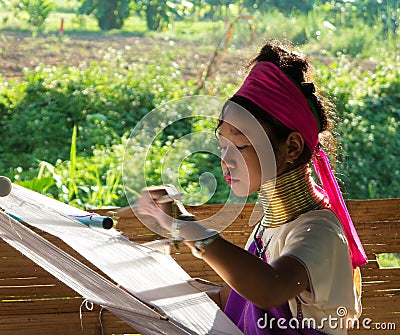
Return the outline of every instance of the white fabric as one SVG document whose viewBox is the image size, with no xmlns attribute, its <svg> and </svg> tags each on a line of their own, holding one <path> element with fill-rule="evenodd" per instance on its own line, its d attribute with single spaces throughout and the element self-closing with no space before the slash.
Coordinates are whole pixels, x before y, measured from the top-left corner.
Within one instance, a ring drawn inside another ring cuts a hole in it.
<svg viewBox="0 0 400 335">
<path fill-rule="evenodd" d="M 301 302 L 304 318 L 312 318 L 320 330 L 328 334 L 337 335 L 347 334 L 345 318 L 340 326 L 340 318 L 337 313 L 338 308 L 345 307 L 347 311 L 347 317 L 351 318 L 358 317 L 361 312 L 361 304 L 355 292 L 351 263 L 346 239 L 341 225 L 338 219 L 332 211 L 326 209 L 307 212 L 295 220 L 276 228 L 266 229 L 262 237 L 264 244 L 273 236 L 266 251 L 267 260 L 271 262 L 281 256 L 291 256 L 303 263 L 307 270 L 312 292 L 304 291 L 299 295 Z M 290 299 L 289 304 L 293 317 L 297 316 L 297 305 L 295 299 Z M 334 328 L 330 328 L 328 320 L 323 322 L 323 318 L 332 319 Z M 247 244 L 247 248 L 253 240 L 253 234 Z M 337 318 L 337 327 L 333 318 Z M 319 325 L 324 325 L 320 329 Z"/>
<path fill-rule="evenodd" d="M 129 324 L 135 323 L 137 327 L 136 330 L 143 331 L 143 334 L 152 334 L 154 333 L 146 332 L 147 328 L 153 329 L 157 325 L 161 329 L 175 328 L 173 333 L 183 335 L 189 333 L 168 323 L 163 315 L 156 312 L 108 280 L 104 278 L 59 248 L 29 229 L 0 211 L 0 236 L 3 240 L 42 267 L 51 274 L 74 290 L 88 300 L 105 307 Z M 160 332 L 153 334 L 160 334 L 169 335 L 172 333 L 167 331 Z"/>
<path fill-rule="evenodd" d="M 0 199 L 0 207 L 15 216 L 40 229 L 60 238 L 116 282 L 142 301 L 154 306 L 162 315 L 166 315 L 170 321 L 191 334 L 220 334 L 241 335 L 241 331 L 233 324 L 207 295 L 198 291 L 189 283 L 191 278 L 172 258 L 152 249 L 132 242 L 121 236 L 117 231 L 88 227 L 71 218 L 70 215 L 84 215 L 88 213 L 59 202 L 13 184 L 13 189 L 10 195 Z M 60 250 L 52 245 L 44 246 L 43 241 L 39 242 L 43 249 L 37 246 L 31 246 L 41 254 L 38 258 L 29 246 L 29 237 L 24 238 L 20 241 L 14 236 L 8 235 L 12 232 L 9 228 L 7 234 L 5 228 L 0 231 L 1 237 L 61 280 L 65 274 L 68 279 L 70 266 L 56 260 Z M 128 324 L 137 325 L 139 318 L 133 314 L 129 304 L 123 304 L 113 305 L 114 299 L 97 298 L 79 289 L 87 284 L 79 281 L 79 278 L 84 278 L 85 282 L 92 280 L 89 273 L 87 277 L 72 276 L 70 281 L 64 282 L 86 298 L 96 303 L 100 303 L 111 310 L 116 311 L 117 316 L 123 316 L 130 315 Z M 158 334 L 166 334 L 161 326 L 157 326 L 153 316 L 153 329 L 146 331 L 142 326 L 139 330 L 144 334 L 157 334 L 154 329 L 161 329 Z M 100 284 L 98 291 L 109 289 Z M 15 226 L 22 226 L 15 221 Z M 178 329 L 175 334 L 182 334 Z M 142 320 L 149 320 L 146 316 Z M 152 323 L 147 321 L 149 327 Z M 78 261 L 72 258 L 74 262 Z"/>
</svg>

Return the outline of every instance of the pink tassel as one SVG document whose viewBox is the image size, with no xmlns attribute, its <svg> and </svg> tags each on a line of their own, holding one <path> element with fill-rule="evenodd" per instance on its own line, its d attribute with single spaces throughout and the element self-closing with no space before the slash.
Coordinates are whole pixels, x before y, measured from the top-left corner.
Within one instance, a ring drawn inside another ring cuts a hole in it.
<svg viewBox="0 0 400 335">
<path fill-rule="evenodd" d="M 349 214 L 338 185 L 330 167 L 330 165 L 326 155 L 322 149 L 318 148 L 313 160 L 314 166 L 317 174 L 322 184 L 322 186 L 329 200 L 329 202 L 333 211 L 337 216 L 341 222 L 348 242 L 353 268 L 354 268 L 367 264 L 367 257 Z"/>
</svg>

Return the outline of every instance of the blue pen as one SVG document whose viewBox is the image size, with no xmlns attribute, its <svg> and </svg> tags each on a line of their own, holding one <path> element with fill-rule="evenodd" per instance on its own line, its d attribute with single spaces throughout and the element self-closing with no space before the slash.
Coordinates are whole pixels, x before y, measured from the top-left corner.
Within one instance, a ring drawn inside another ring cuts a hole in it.
<svg viewBox="0 0 400 335">
<path fill-rule="evenodd" d="M 112 218 L 107 216 L 102 216 L 94 214 L 88 214 L 90 215 L 80 216 L 72 216 L 71 214 L 71 217 L 86 225 L 87 226 L 92 227 L 96 227 L 106 229 L 110 229 L 114 226 L 114 222 Z M 19 222 L 25 222 L 25 221 L 18 217 L 8 212 L 5 213 L 8 215 Z"/>
<path fill-rule="evenodd" d="M 87 214 L 89 215 L 81 216 L 77 216 L 71 215 L 71 217 L 86 225 L 86 226 L 102 228 L 106 229 L 110 229 L 114 226 L 114 222 L 112 218 L 107 216 L 102 216 L 94 214 Z"/>
</svg>

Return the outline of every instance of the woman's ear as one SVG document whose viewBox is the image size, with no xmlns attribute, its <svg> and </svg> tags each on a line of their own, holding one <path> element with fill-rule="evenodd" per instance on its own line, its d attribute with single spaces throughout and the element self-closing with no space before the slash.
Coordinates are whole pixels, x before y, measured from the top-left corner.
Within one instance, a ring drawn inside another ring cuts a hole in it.
<svg viewBox="0 0 400 335">
<path fill-rule="evenodd" d="M 293 133 L 290 133 L 286 141 L 286 161 L 292 165 L 294 161 L 300 157 L 304 149 L 305 142 L 303 137 L 300 133 L 296 132 L 291 132 Z"/>
</svg>

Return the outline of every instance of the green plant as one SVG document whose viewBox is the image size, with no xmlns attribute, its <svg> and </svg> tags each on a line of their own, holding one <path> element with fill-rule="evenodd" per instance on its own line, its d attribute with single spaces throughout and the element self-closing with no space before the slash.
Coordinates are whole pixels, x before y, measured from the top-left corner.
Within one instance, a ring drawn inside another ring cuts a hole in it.
<svg viewBox="0 0 400 335">
<path fill-rule="evenodd" d="M 153 31 L 161 30 L 167 27 L 168 24 L 172 22 L 173 16 L 179 16 L 179 12 L 175 9 L 178 2 L 173 1 L 159 0 L 141 0 L 136 2 L 136 4 L 134 7 L 137 13 L 145 17 L 148 30 Z"/>
<path fill-rule="evenodd" d="M 400 268 L 400 254 L 398 253 L 386 253 L 384 254 L 376 254 L 378 262 L 380 268 Z"/>
<path fill-rule="evenodd" d="M 329 20 L 334 24 L 338 26 L 354 27 L 359 19 L 362 19 L 364 23 L 371 27 L 376 25 L 382 23 L 386 26 L 385 30 L 391 30 L 396 31 L 400 23 L 397 11 L 399 5 L 398 0 L 388 0 L 384 1 L 370 0 L 355 0 L 353 1 L 338 0 L 334 1 L 317 1 L 314 7 L 318 10 L 324 10 Z"/>
<path fill-rule="evenodd" d="M 326 37 L 330 40 L 322 43 L 327 43 L 333 45 L 333 52 L 338 51 L 345 51 L 345 53 L 352 55 L 358 55 L 357 51 L 364 56 L 369 55 L 376 55 L 376 49 L 385 54 L 389 50 L 393 50 L 397 53 L 398 45 L 398 29 L 400 22 L 400 18 L 398 14 L 399 3 L 398 0 L 377 1 L 375 0 L 360 0 L 348 1 L 341 0 L 337 1 L 317 1 L 314 6 L 313 15 L 324 17 L 324 21 L 334 28 L 335 32 L 334 38 Z"/>
<path fill-rule="evenodd" d="M 352 64 L 345 56 L 341 59 L 327 67 L 320 66 L 319 74 L 324 86 L 336 97 L 340 120 L 338 127 L 342 149 L 338 169 L 340 177 L 345 181 L 346 189 L 349 198 L 365 199 L 371 198 L 397 197 L 400 191 L 400 163 L 397 158 L 400 153 L 400 139 L 398 135 L 400 128 L 400 78 L 399 63 L 395 61 L 380 65 L 373 71 L 364 71 Z"/>
<path fill-rule="evenodd" d="M 75 124 L 77 127 L 78 151 L 89 156 L 97 145 L 110 145 L 132 129 L 143 116 L 161 102 L 188 95 L 194 90 L 194 82 L 181 80 L 179 69 L 167 65 L 170 61 L 163 55 L 152 64 L 128 64 L 122 56 L 111 50 L 106 57 L 111 59 L 98 63 L 93 63 L 86 67 L 39 67 L 26 74 L 22 82 L 7 82 L 0 86 L 0 126 L 2 134 L 9 139 L 0 145 L 4 154 L 0 165 L 4 170 L 8 169 L 4 164 L 14 167 L 20 166 L 25 169 L 36 166 L 39 159 L 54 164 L 57 159 L 65 160 L 69 157 L 70 136 Z"/>
<path fill-rule="evenodd" d="M 127 205 L 122 178 L 122 165 L 126 154 L 127 138 L 123 137 L 119 142 L 109 147 L 103 146 L 96 147 L 91 156 L 80 156 L 77 152 L 77 139 L 76 126 L 72 133 L 70 152 L 70 159 L 65 161 L 57 160 L 54 165 L 44 161 L 39 162 L 38 172 L 34 177 L 21 169 L 13 176 L 15 183 L 59 200 L 81 208 L 121 207 Z M 144 174 L 142 169 L 144 162 L 135 158 L 135 150 L 129 160 L 129 171 L 125 172 L 124 183 L 133 202 L 144 186 L 144 177 L 147 185 L 158 185 L 166 182 L 162 174 L 171 167 L 174 169 L 174 183 L 181 186 L 187 194 L 186 200 L 192 204 L 197 204 L 207 202 L 214 189 L 214 185 L 203 184 L 199 177 L 204 172 L 212 172 L 218 180 L 219 189 L 213 194 L 212 202 L 224 202 L 228 188 L 222 178 L 218 159 L 211 159 L 212 155 L 206 154 L 194 155 L 182 160 L 181 154 L 187 151 L 186 142 L 181 142 L 171 136 L 166 142 L 161 141 L 161 136 L 152 143 L 148 151 Z M 134 145 L 136 139 L 131 139 L 130 145 Z M 164 161 L 168 156 L 168 162 Z"/>
<path fill-rule="evenodd" d="M 54 6 L 53 3 L 47 0 L 22 0 L 17 3 L 18 10 L 27 14 L 27 21 L 34 29 L 33 34 L 36 34 L 37 32 L 42 30 L 45 23 L 48 17 Z"/>
<path fill-rule="evenodd" d="M 326 41 L 330 45 L 325 49 L 330 51 L 331 55 L 345 54 L 354 57 L 366 57 L 370 53 L 370 49 L 379 50 L 380 44 L 379 40 L 380 38 L 380 32 L 373 29 L 365 25 L 360 22 L 358 29 L 350 28 L 342 28 L 337 31 L 334 35 L 331 34 L 326 36 L 327 40 Z M 334 40 L 331 39 L 334 36 Z M 324 40 L 320 42 L 324 43 Z"/>
<path fill-rule="evenodd" d="M 238 22 L 243 21 L 247 24 L 250 34 L 249 41 L 248 39 L 247 44 L 251 44 L 256 32 L 254 24 L 254 17 L 250 15 L 238 15 L 235 19 L 230 22 L 225 31 L 222 37 L 219 41 L 214 51 L 214 53 L 208 65 L 202 75 L 200 79 L 195 93 L 198 93 L 205 88 L 205 83 L 209 78 L 213 78 L 215 74 L 216 70 L 219 66 L 224 55 L 227 51 L 231 42 L 232 38 L 237 27 Z"/>
<path fill-rule="evenodd" d="M 280 12 L 289 13 L 294 10 L 306 13 L 311 10 L 313 5 L 314 1 L 310 0 L 303 0 L 299 1 L 293 0 L 285 0 L 281 1 L 277 0 L 243 0 L 242 5 L 252 12 L 261 11 L 265 12 L 269 11 L 272 7 L 280 11 Z"/>
<path fill-rule="evenodd" d="M 97 208 L 110 206 L 115 207 L 128 205 L 124 196 L 122 181 L 122 171 L 121 167 L 124 149 L 124 143 L 123 141 L 110 147 L 104 147 L 100 146 L 93 150 L 93 155 L 89 157 L 78 156 L 76 150 L 76 143 L 77 139 L 75 126 L 73 131 L 70 150 L 70 160 L 62 161 L 58 159 L 54 165 L 44 161 L 40 161 L 38 172 L 36 176 L 32 178 L 30 174 L 26 174 L 21 170 L 14 176 L 15 182 L 20 185 L 31 189 L 56 199 L 84 209 Z"/>
<path fill-rule="evenodd" d="M 79 9 L 79 13 L 87 15 L 94 14 L 97 20 L 99 27 L 103 30 L 120 29 L 123 25 L 125 19 L 129 17 L 130 13 L 130 6 L 131 0 L 81 0 L 82 4 Z"/>
</svg>

